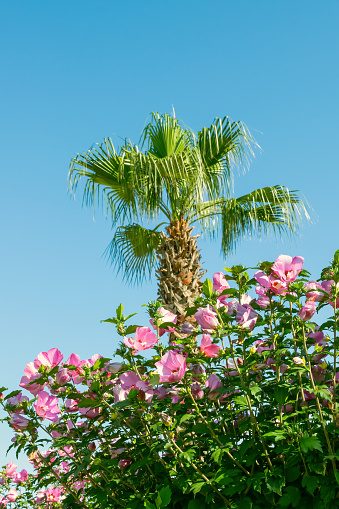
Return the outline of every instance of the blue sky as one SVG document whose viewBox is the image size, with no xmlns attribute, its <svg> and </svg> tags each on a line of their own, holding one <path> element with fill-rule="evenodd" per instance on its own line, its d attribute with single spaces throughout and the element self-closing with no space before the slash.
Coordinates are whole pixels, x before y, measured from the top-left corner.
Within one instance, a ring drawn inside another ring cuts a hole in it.
<svg viewBox="0 0 339 509">
<path fill-rule="evenodd" d="M 74 351 L 84 359 L 98 352 L 109 357 L 116 347 L 117 338 L 112 327 L 99 321 L 110 316 L 121 301 L 129 312 L 140 311 L 139 324 L 147 322 L 140 305 L 156 297 L 156 282 L 134 288 L 126 287 L 111 269 L 102 255 L 111 238 L 110 224 L 102 212 L 83 208 L 80 193 L 74 201 L 67 192 L 67 173 L 71 158 L 107 136 L 117 135 L 137 141 L 150 111 L 169 112 L 175 106 L 176 115 L 195 130 L 210 125 L 214 117 L 227 115 L 248 125 L 261 147 L 247 174 L 235 177 L 235 196 L 263 186 L 279 184 L 302 191 L 314 210 L 314 223 L 303 228 L 299 239 L 250 239 L 240 245 L 235 256 L 225 261 L 219 254 L 219 244 L 201 241 L 202 255 L 209 277 L 224 266 L 236 263 L 252 265 L 261 259 L 274 260 L 280 253 L 305 256 L 305 265 L 315 278 L 339 247 L 337 198 L 338 188 L 338 37 L 339 5 L 336 0 L 271 2 L 262 0 L 218 1 L 186 0 L 166 2 L 150 1 L 79 0 L 52 2 L 3 1 L 0 21 L 1 67 L 0 89 L 1 183 L 1 299 L 0 334 L 2 347 L 0 384 L 16 389 L 26 363 L 34 359 L 39 352 L 57 346 L 67 356 Z M 1 425 L 0 465 L 6 461 L 5 450 L 12 433 Z"/>
</svg>

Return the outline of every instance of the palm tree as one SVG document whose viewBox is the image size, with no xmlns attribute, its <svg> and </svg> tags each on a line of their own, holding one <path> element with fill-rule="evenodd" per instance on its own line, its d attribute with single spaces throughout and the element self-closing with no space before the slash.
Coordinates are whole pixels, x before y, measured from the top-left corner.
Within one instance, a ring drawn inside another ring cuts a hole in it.
<svg viewBox="0 0 339 509">
<path fill-rule="evenodd" d="M 122 270 L 125 278 L 130 282 L 140 282 L 155 270 L 158 281 L 158 297 L 167 308 L 182 316 L 185 308 L 192 305 L 201 288 L 201 279 L 206 271 L 202 270 L 200 252 L 197 247 L 197 236 L 192 236 L 193 225 L 198 225 L 200 232 L 214 238 L 221 233 L 221 250 L 225 256 L 234 250 L 238 241 L 247 234 L 260 234 L 272 231 L 279 234 L 295 232 L 298 228 L 302 215 L 309 219 L 308 207 L 296 192 L 279 185 L 261 188 L 238 198 L 232 197 L 233 177 L 233 167 L 245 165 L 255 143 L 245 125 L 240 122 L 233 122 L 227 118 L 216 118 L 209 128 L 203 128 L 196 135 L 173 115 L 151 113 L 151 119 L 142 132 L 139 147 L 127 140 L 117 151 L 110 138 L 105 138 L 104 142 L 73 158 L 70 166 L 69 181 L 71 190 L 75 192 L 80 178 L 85 176 L 84 203 L 95 206 L 96 201 L 101 196 L 111 217 L 114 236 L 106 251 L 118 271 Z M 153 223 L 160 218 L 160 224 Z"/>
</svg>

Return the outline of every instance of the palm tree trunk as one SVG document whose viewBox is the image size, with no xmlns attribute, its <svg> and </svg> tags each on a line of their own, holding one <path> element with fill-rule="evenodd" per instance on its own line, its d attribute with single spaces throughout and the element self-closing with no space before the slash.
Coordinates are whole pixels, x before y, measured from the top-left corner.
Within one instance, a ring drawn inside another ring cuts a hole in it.
<svg viewBox="0 0 339 509">
<path fill-rule="evenodd" d="M 197 249 L 197 240 L 198 236 L 190 236 L 194 227 L 189 227 L 188 223 L 183 220 L 175 220 L 166 228 L 167 234 L 161 232 L 162 242 L 157 251 L 157 256 L 159 261 L 159 265 L 156 273 L 158 280 L 158 298 L 163 304 L 165 308 L 178 315 L 179 321 L 183 321 L 185 317 L 185 309 L 193 305 L 195 297 L 199 296 L 202 284 L 201 280 L 206 271 L 201 270 L 201 261 L 200 250 Z"/>
</svg>

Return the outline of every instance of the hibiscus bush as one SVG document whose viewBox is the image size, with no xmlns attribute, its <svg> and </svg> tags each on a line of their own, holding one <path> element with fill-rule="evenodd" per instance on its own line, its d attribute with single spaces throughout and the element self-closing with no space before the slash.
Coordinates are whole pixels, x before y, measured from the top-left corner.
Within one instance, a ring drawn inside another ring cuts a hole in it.
<svg viewBox="0 0 339 509">
<path fill-rule="evenodd" d="M 337 390 L 339 371 L 337 366 L 339 289 L 339 251 L 330 266 L 324 269 L 319 280 L 311 281 L 302 257 L 279 256 L 275 262 L 261 262 L 254 272 L 239 265 L 214 274 L 213 281 L 207 279 L 194 306 L 187 310 L 184 324 L 158 302 L 149 302 L 150 327 L 131 325 L 132 315 L 125 317 L 122 304 L 117 310 L 115 316 L 104 321 L 113 324 L 122 339 L 112 359 L 98 355 L 84 361 L 74 353 L 66 361 L 57 347 L 39 354 L 35 360 L 27 364 L 19 386 L 27 392 L 1 390 L 4 395 L 1 401 L 8 422 L 16 434 L 9 449 L 27 453 L 36 474 L 16 473 L 16 465 L 10 462 L 4 469 L 0 482 L 2 493 L 0 508 L 15 501 L 30 500 L 31 507 L 101 507 L 197 509 L 226 507 L 243 509 L 275 507 L 320 508 L 339 507 L 338 443 L 339 421 Z M 323 318 L 317 325 L 314 315 L 320 311 Z"/>
</svg>

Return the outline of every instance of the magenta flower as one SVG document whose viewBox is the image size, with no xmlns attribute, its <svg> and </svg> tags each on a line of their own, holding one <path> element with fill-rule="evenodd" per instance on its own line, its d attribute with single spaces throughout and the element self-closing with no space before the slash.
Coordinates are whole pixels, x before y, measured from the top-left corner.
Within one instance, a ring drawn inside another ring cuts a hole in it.
<svg viewBox="0 0 339 509">
<path fill-rule="evenodd" d="M 213 291 L 218 292 L 219 294 L 223 292 L 225 290 L 230 288 L 230 286 L 223 273 L 221 272 L 216 272 L 213 276 Z"/>
<path fill-rule="evenodd" d="M 236 316 L 236 320 L 241 327 L 252 330 L 257 322 L 258 315 L 250 305 L 251 297 L 247 295 L 243 295 L 241 299 L 241 303 L 235 302 L 234 306 L 237 312 Z"/>
<path fill-rule="evenodd" d="M 46 502 L 59 502 L 60 498 L 62 494 L 61 490 L 58 488 L 53 487 L 45 491 Z"/>
<path fill-rule="evenodd" d="M 220 378 L 218 375 L 212 374 L 207 378 L 207 379 L 204 386 L 209 388 L 211 392 L 218 388 L 222 387 L 222 383 Z"/>
<path fill-rule="evenodd" d="M 25 401 L 27 402 L 30 400 L 20 392 L 20 393 L 13 397 L 7 399 L 6 404 L 9 404 L 13 406 L 19 405 L 23 402 Z"/>
<path fill-rule="evenodd" d="M 15 431 L 22 430 L 26 429 L 28 427 L 30 420 L 25 417 L 21 414 L 17 412 L 14 412 L 11 416 L 9 423 L 11 424 Z"/>
<path fill-rule="evenodd" d="M 171 323 L 176 324 L 177 322 L 177 315 L 162 307 L 160 307 L 157 312 L 161 315 L 162 319 L 158 319 L 158 327 L 159 327 L 164 323 Z M 174 328 L 168 327 L 170 328 L 164 329 L 159 328 L 159 334 L 160 338 L 165 332 L 174 332 L 176 328 L 172 327 Z M 155 331 L 157 329 L 157 325 L 153 319 L 151 319 L 150 322 L 152 326 Z"/>
<path fill-rule="evenodd" d="M 72 378 L 71 372 L 66 368 L 59 368 L 59 370 L 56 375 L 56 383 L 61 386 L 63 386 L 67 384 Z"/>
<path fill-rule="evenodd" d="M 201 308 L 200 306 L 194 316 L 196 320 L 200 326 L 205 332 L 210 333 L 211 333 L 217 328 L 218 322 L 217 314 L 216 313 L 210 305 L 208 305 L 207 308 Z"/>
<path fill-rule="evenodd" d="M 254 277 L 265 290 L 270 290 L 274 293 L 279 295 L 284 294 L 288 291 L 288 283 L 272 275 L 269 276 L 262 271 L 257 271 L 254 275 Z"/>
<path fill-rule="evenodd" d="M 316 311 L 316 303 L 313 301 L 306 301 L 306 302 L 303 307 L 302 307 L 298 313 L 298 315 L 302 321 L 307 321 L 311 319 L 315 313 Z"/>
<path fill-rule="evenodd" d="M 126 346 L 133 349 L 135 351 L 140 351 L 148 349 L 153 347 L 158 341 L 157 336 L 153 333 L 149 327 L 137 327 L 135 335 L 135 339 L 131 338 L 124 337 L 123 340 Z"/>
<path fill-rule="evenodd" d="M 38 396 L 38 400 L 34 405 L 36 412 L 39 416 L 47 419 L 53 422 L 57 422 L 58 418 L 58 414 L 60 413 L 60 409 L 58 405 L 58 400 L 55 396 L 50 396 L 47 392 L 41 391 Z"/>
<path fill-rule="evenodd" d="M 201 352 L 207 357 L 217 357 L 221 348 L 221 347 L 215 344 L 212 344 L 212 339 L 209 335 L 205 334 L 203 334 L 201 342 Z"/>
<path fill-rule="evenodd" d="M 287 255 L 280 255 L 276 260 L 271 269 L 272 273 L 276 274 L 281 280 L 287 282 L 287 283 L 292 282 L 297 278 L 303 267 L 304 262 L 304 258 L 299 256 L 291 257 Z"/>
<path fill-rule="evenodd" d="M 24 468 L 22 471 L 16 474 L 14 479 L 15 483 L 19 484 L 19 483 L 27 481 L 28 478 L 28 474 L 26 470 Z"/>
<path fill-rule="evenodd" d="M 185 373 L 186 369 L 186 363 L 185 359 L 182 355 L 172 351 L 168 351 L 165 355 L 161 357 L 160 361 L 156 362 L 155 365 L 160 376 L 160 383 L 164 383 L 169 382 L 169 383 L 176 382 L 182 379 Z"/>
<path fill-rule="evenodd" d="M 191 390 L 193 398 L 197 400 L 203 399 L 204 395 L 204 393 L 199 383 L 194 383 L 192 384 L 191 385 Z"/>
<path fill-rule="evenodd" d="M 63 356 L 60 351 L 56 348 L 52 348 L 47 352 L 40 352 L 34 362 L 34 365 L 37 370 L 42 365 L 51 369 L 58 365 L 63 359 Z"/>
</svg>

